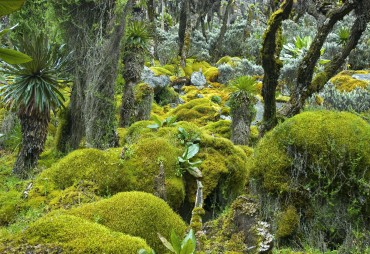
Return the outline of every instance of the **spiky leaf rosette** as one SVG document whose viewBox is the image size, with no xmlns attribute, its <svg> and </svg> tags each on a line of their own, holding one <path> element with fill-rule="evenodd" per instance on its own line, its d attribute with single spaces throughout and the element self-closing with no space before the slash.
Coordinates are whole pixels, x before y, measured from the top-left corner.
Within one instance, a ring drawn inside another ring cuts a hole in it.
<svg viewBox="0 0 370 254">
<path fill-rule="evenodd" d="M 30 41 L 25 37 L 20 40 L 20 50 L 30 56 L 33 60 L 27 63 L 15 65 L 5 64 L 0 71 L 15 78 L 12 83 L 3 85 L 0 89 L 0 96 L 4 104 L 12 108 L 16 108 L 19 112 L 25 113 L 29 115 L 48 112 L 57 108 L 63 106 L 64 97 L 60 91 L 61 84 L 58 80 L 63 79 L 58 75 L 66 70 L 66 59 L 69 57 L 62 57 L 60 53 L 64 51 L 64 47 L 50 44 L 45 36 L 41 36 Z"/>
</svg>

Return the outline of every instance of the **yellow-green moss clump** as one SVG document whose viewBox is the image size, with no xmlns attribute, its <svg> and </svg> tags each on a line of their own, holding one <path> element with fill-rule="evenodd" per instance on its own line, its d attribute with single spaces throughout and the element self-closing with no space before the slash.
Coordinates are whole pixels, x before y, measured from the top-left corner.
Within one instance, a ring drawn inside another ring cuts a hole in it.
<svg viewBox="0 0 370 254">
<path fill-rule="evenodd" d="M 195 99 L 188 102 L 184 104 L 179 106 L 169 114 L 176 116 L 179 121 L 187 121 L 196 123 L 200 125 L 204 125 L 210 121 L 217 121 L 219 117 L 220 106 L 216 104 L 205 98 Z"/>
<path fill-rule="evenodd" d="M 217 136 L 222 137 L 228 139 L 230 139 L 231 135 L 231 121 L 225 120 L 220 120 L 216 122 L 212 122 L 208 124 L 205 127 L 201 128 L 208 132 L 208 134 Z"/>
<path fill-rule="evenodd" d="M 353 90 L 358 87 L 360 88 L 364 88 L 365 89 L 369 84 L 368 82 L 356 79 L 350 75 L 355 73 L 351 72 L 344 71 L 335 76 L 330 80 L 340 92 L 341 91 L 349 92 Z"/>
<path fill-rule="evenodd" d="M 182 150 L 173 146 L 167 139 L 159 138 L 152 136 L 141 140 L 137 143 L 133 144 L 128 141 L 123 148 L 117 148 L 104 151 L 93 149 L 85 149 L 73 151 L 51 167 L 45 170 L 37 177 L 35 185 L 30 194 L 30 199 L 32 202 L 38 199 L 42 202 L 48 201 L 50 208 L 57 208 L 61 207 L 68 208 L 86 203 L 93 202 L 99 199 L 99 196 L 110 195 L 123 191 L 139 190 L 151 193 L 155 193 L 156 188 L 154 180 L 159 173 L 159 161 L 162 162 L 165 170 L 166 186 L 169 204 L 176 209 L 181 205 L 185 198 L 185 186 L 181 179 L 174 175 L 177 161 L 177 156 L 181 155 Z M 150 134 L 152 130 L 146 127 L 151 121 L 143 121 L 144 125 L 140 125 L 137 129 L 135 124 L 127 131 L 128 135 L 135 130 L 146 131 Z"/>
<path fill-rule="evenodd" d="M 170 239 L 171 230 L 174 230 L 178 235 L 182 236 L 185 232 L 186 228 L 186 224 L 176 213 L 172 211 L 168 204 L 161 199 L 147 193 L 139 192 L 124 192 L 116 195 L 108 199 L 85 205 L 67 211 L 68 214 L 84 218 L 101 224 L 112 230 L 134 236 L 140 237 L 146 240 L 151 247 L 158 253 L 166 253 L 166 249 L 163 245 L 158 237 L 157 233 L 159 233 L 168 239 Z"/>
<path fill-rule="evenodd" d="M 305 112 L 285 121 L 261 139 L 255 150 L 253 162 L 248 164 L 251 175 L 260 191 L 274 197 L 280 204 L 282 212 L 277 220 L 278 236 L 284 237 L 293 233 L 297 227 L 297 210 L 299 212 L 306 229 L 305 234 L 315 235 L 328 234 L 328 240 L 340 245 L 346 237 L 346 225 L 355 225 L 360 228 L 366 226 L 365 218 L 370 211 L 370 197 L 369 193 L 370 169 L 370 125 L 359 117 L 350 113 L 325 111 L 315 111 L 313 112 Z M 269 206 L 267 200 L 261 200 L 262 205 Z M 327 231 L 329 229 L 338 233 L 334 235 Z M 335 222 L 327 218 L 336 218 Z M 265 207 L 266 211 L 273 207 Z"/>
<path fill-rule="evenodd" d="M 297 229 L 299 225 L 299 216 L 295 207 L 291 206 L 289 206 L 286 210 L 278 215 L 277 228 L 276 237 L 281 238 L 289 236 L 293 234 Z"/>
<path fill-rule="evenodd" d="M 224 138 L 216 137 L 210 135 L 203 131 L 193 123 L 187 122 L 178 122 L 175 127 L 163 127 L 155 131 L 144 127 L 148 125 L 148 121 L 134 123 L 129 129 L 125 139 L 135 147 L 143 146 L 143 149 L 149 149 L 159 158 L 173 158 L 167 160 L 168 170 L 164 162 L 166 174 L 170 177 L 175 173 L 176 167 L 176 158 L 184 152 L 184 146 L 178 138 L 178 128 L 181 127 L 193 135 L 196 134 L 200 137 L 200 150 L 195 159 L 200 159 L 204 162 L 199 167 L 203 174 L 202 182 L 204 186 L 203 192 L 205 200 L 213 192 L 222 193 L 223 201 L 230 201 L 238 195 L 242 194 L 247 178 L 246 164 L 247 158 L 246 153 L 239 147 L 233 145 L 231 141 Z M 189 179 L 185 179 L 186 183 L 186 200 L 193 204 L 196 190 L 196 183 L 193 178 L 189 177 Z M 144 158 L 146 167 L 148 172 L 152 172 L 151 166 L 158 170 L 157 165 L 155 165 L 156 158 Z M 139 157 L 143 160 L 141 154 L 149 154 L 147 151 L 138 153 L 137 163 L 141 164 Z M 165 187 L 171 189 L 175 186 L 183 186 L 178 182 L 174 185 Z M 180 178 L 172 177 L 172 181 L 184 181 Z M 156 141 L 164 148 L 157 147 Z M 180 188 L 177 187 L 177 192 L 182 193 Z M 152 166 L 149 161 L 154 161 Z M 176 150 L 178 155 L 174 157 Z M 133 170 L 136 166 L 132 166 Z M 169 199 L 170 204 L 172 199 Z M 131 163 L 129 159 L 128 163 Z"/>
<path fill-rule="evenodd" d="M 207 81 L 212 82 L 216 82 L 218 78 L 219 74 L 219 72 L 218 68 L 215 67 L 211 67 L 207 69 L 204 73 L 205 77 L 206 77 Z"/>
<path fill-rule="evenodd" d="M 33 246 L 41 244 L 52 244 L 59 247 L 64 253 L 98 253 L 137 254 L 141 248 L 149 249 L 149 247 L 144 240 L 138 237 L 129 236 L 119 232 L 114 232 L 103 226 L 93 222 L 77 217 L 69 215 L 57 215 L 53 216 L 45 216 L 32 224 L 23 232 L 17 236 L 19 243 L 24 244 L 26 241 L 28 245 Z"/>
<path fill-rule="evenodd" d="M 6 114 L 6 110 L 4 108 L 0 108 L 0 128 L 2 125 L 2 123 Z"/>
<path fill-rule="evenodd" d="M 0 193 L 0 226 L 9 224 L 10 223 L 14 220 L 17 214 L 19 206 L 24 202 L 21 198 L 21 193 L 16 191 L 10 191 L 6 192 L 2 191 Z"/>
</svg>

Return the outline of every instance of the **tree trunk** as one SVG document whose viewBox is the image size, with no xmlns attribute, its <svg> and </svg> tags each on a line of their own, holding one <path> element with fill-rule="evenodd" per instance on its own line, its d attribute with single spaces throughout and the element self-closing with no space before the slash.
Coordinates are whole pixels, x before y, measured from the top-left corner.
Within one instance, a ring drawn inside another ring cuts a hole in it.
<svg viewBox="0 0 370 254">
<path fill-rule="evenodd" d="M 93 48 L 92 57 L 93 60 L 89 65 L 88 71 L 90 75 L 87 83 L 89 84 L 87 91 L 85 110 L 86 134 L 86 138 L 87 146 L 102 149 L 117 146 L 119 141 L 116 132 L 115 106 L 114 93 L 115 81 L 117 74 L 117 69 L 121 46 L 121 40 L 124 34 L 126 23 L 126 17 L 129 11 L 132 7 L 132 0 L 126 4 L 123 13 L 117 13 L 110 22 L 110 29 L 111 33 L 108 33 L 108 37 L 104 39 L 101 48 Z M 100 44 L 102 42 L 96 41 Z"/>
<path fill-rule="evenodd" d="M 152 105 L 154 97 L 154 89 L 148 85 L 146 84 L 142 84 L 136 87 L 137 89 L 135 99 L 135 104 L 136 112 L 135 121 L 149 120 L 151 115 Z"/>
<path fill-rule="evenodd" d="M 298 72 L 297 83 L 293 92 L 290 100 L 287 107 L 283 110 L 283 114 L 289 117 L 299 113 L 304 105 L 306 99 L 310 94 L 306 92 L 311 83 L 316 65 L 321 55 L 321 51 L 322 47 L 325 42 L 328 35 L 332 30 L 334 26 L 337 22 L 341 20 L 354 9 L 355 5 L 353 2 L 347 3 L 342 6 L 329 12 L 325 21 L 319 27 L 316 35 L 311 45 L 309 50 L 305 56 L 300 63 L 298 68 Z"/>
<path fill-rule="evenodd" d="M 266 30 L 264 36 L 263 46 L 261 51 L 262 55 L 262 66 L 264 70 L 264 76 L 263 81 L 262 94 L 264 101 L 264 107 L 263 122 L 261 128 L 261 136 L 267 131 L 271 129 L 277 124 L 276 111 L 276 103 L 275 96 L 276 88 L 278 84 L 278 80 L 282 66 L 282 63 L 279 58 L 280 52 L 282 48 L 281 27 L 282 21 L 288 18 L 291 12 L 293 4 L 293 0 L 285 0 L 277 11 L 273 13 L 269 20 L 267 29 Z"/>
<path fill-rule="evenodd" d="M 232 4 L 233 2 L 234 4 L 234 0 L 228 0 L 227 7 L 226 5 L 225 11 L 223 16 L 221 29 L 219 34 L 213 45 L 211 47 L 211 51 L 210 51 L 213 61 L 215 62 L 220 58 L 222 51 L 221 53 L 221 48 L 223 44 L 224 38 L 225 35 L 227 30 L 228 24 L 229 15 Z"/>
<path fill-rule="evenodd" d="M 251 99 L 246 95 L 244 94 L 240 94 L 236 96 L 232 96 L 231 101 L 231 115 L 232 119 L 231 134 L 231 141 L 236 145 L 249 145 L 250 130 L 250 126 L 252 122 L 254 117 L 254 113 Z"/>
<path fill-rule="evenodd" d="M 14 166 L 13 171 L 14 174 L 23 179 L 26 179 L 30 177 L 32 169 L 37 166 L 38 161 L 39 157 L 43 150 L 47 135 L 48 131 L 48 124 L 50 120 L 49 112 L 44 113 L 44 115 L 35 113 L 30 115 L 21 112 L 18 114 L 20 121 L 21 125 L 22 137 L 22 141 L 21 148 Z"/>
<path fill-rule="evenodd" d="M 129 124 L 132 124 L 135 113 L 135 104 L 134 91 L 135 82 L 129 81 L 127 82 L 126 82 L 124 86 L 122 99 L 121 103 L 120 118 L 120 127 L 127 127 L 131 125 Z"/>
<path fill-rule="evenodd" d="M 304 57 L 303 61 L 307 61 L 300 64 L 296 89 L 293 94 L 286 108 L 284 109 L 283 114 L 289 117 L 291 117 L 299 113 L 303 107 L 306 100 L 308 98 L 314 93 L 320 91 L 329 80 L 336 74 L 351 52 L 356 46 L 362 35 L 366 29 L 366 25 L 370 20 L 370 3 L 364 0 L 362 1 L 354 2 L 342 5 L 341 10 L 346 14 L 335 12 L 337 21 L 341 19 L 355 8 L 357 17 L 351 29 L 351 33 L 348 42 L 344 45 L 342 49 L 326 67 L 323 72 L 317 74 L 313 80 L 312 79 L 315 64 L 320 56 L 311 60 L 315 62 L 308 61 L 309 58 Z M 314 55 L 310 53 L 312 47 L 312 51 L 316 50 L 320 51 L 321 47 L 324 42 L 320 45 L 311 47 L 308 54 Z M 320 32 L 324 28 L 320 28 L 318 34 L 322 34 Z M 325 21 L 324 25 L 330 21 Z M 303 79 L 305 74 L 307 79 Z M 299 76 L 301 73 L 302 77 Z M 307 70 L 306 68 L 311 68 Z"/>
<path fill-rule="evenodd" d="M 190 44 L 190 38 L 189 29 L 190 23 L 189 25 L 190 5 L 189 0 L 182 0 L 180 12 L 179 29 L 178 33 L 179 37 L 179 55 L 181 59 L 180 62 L 183 69 L 186 65 L 186 55 L 188 46 L 186 45 Z"/>
</svg>

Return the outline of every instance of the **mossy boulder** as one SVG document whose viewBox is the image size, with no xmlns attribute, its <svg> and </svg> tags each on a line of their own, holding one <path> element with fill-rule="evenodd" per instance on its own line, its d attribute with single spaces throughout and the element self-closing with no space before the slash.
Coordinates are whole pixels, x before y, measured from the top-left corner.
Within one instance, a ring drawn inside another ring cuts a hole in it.
<svg viewBox="0 0 370 254">
<path fill-rule="evenodd" d="M 275 198 L 275 202 L 263 201 L 266 211 L 276 211 L 269 216 L 276 217 L 278 235 L 284 237 L 295 235 L 305 237 L 323 234 L 327 236 L 327 244 L 341 244 L 351 232 L 348 225 L 354 225 L 365 228 L 369 226 L 370 200 L 370 189 L 368 184 L 370 180 L 370 125 L 359 117 L 350 113 L 325 111 L 316 111 L 312 112 L 305 112 L 285 121 L 270 132 L 258 143 L 254 153 L 253 162 L 248 164 L 249 170 L 259 192 Z M 297 226 L 298 215 L 300 221 L 301 227 Z M 305 232 L 294 229 L 305 228 Z M 285 225 L 288 221 L 290 225 Z"/>
<path fill-rule="evenodd" d="M 216 122 L 212 122 L 208 124 L 204 127 L 201 128 L 208 132 L 208 134 L 217 136 L 229 139 L 231 138 L 231 121 L 225 120 L 220 120 Z"/>
<path fill-rule="evenodd" d="M 69 208 L 83 204 L 93 202 L 100 199 L 101 196 L 111 195 L 119 192 L 135 190 L 143 191 L 151 193 L 155 193 L 156 188 L 155 179 L 159 173 L 159 161 L 163 163 L 165 172 L 166 186 L 169 204 L 176 209 L 182 204 L 185 198 L 185 187 L 182 179 L 175 176 L 175 171 L 177 160 L 177 156 L 181 155 L 182 151 L 170 144 L 167 139 L 150 137 L 135 144 L 126 144 L 124 148 L 116 148 L 103 151 L 95 149 L 85 149 L 77 150 L 72 152 L 50 167 L 42 172 L 37 178 L 34 186 L 30 193 L 30 202 L 37 200 L 48 203 L 50 209 L 62 208 Z M 132 133 L 132 129 L 136 130 L 152 132 L 145 126 L 140 125 L 138 129 L 134 126 L 126 132 Z M 150 123 L 150 121 L 142 121 L 141 123 Z"/>
<path fill-rule="evenodd" d="M 369 85 L 369 83 L 365 81 L 354 78 L 352 75 L 358 73 L 358 72 L 348 71 L 343 71 L 335 76 L 330 80 L 339 91 L 342 91 L 349 92 L 355 89 L 356 88 L 362 88 L 366 89 Z M 359 72 L 359 73 L 363 73 L 361 72 Z"/>
<path fill-rule="evenodd" d="M 20 206 L 23 202 L 23 201 L 21 197 L 21 193 L 13 190 L 9 191 L 6 192 L 1 190 L 0 194 L 0 226 L 10 224 L 16 217 Z"/>
<path fill-rule="evenodd" d="M 243 192 L 247 178 L 247 172 L 246 167 L 247 157 L 242 148 L 233 145 L 231 141 L 224 138 L 216 137 L 210 135 L 205 131 L 201 130 L 196 124 L 189 122 L 178 122 L 175 127 L 162 127 L 155 131 L 144 127 L 148 125 L 148 121 L 134 123 L 128 130 L 125 140 L 133 145 L 133 147 L 141 147 L 152 150 L 153 158 L 144 159 L 145 163 L 141 162 L 143 154 L 150 154 L 146 152 L 137 152 L 138 158 L 132 160 L 137 160 L 137 164 L 136 168 L 140 168 L 146 165 L 147 170 L 144 172 L 151 172 L 153 167 L 156 173 L 159 167 L 156 163 L 157 159 L 161 157 L 167 158 L 167 164 L 169 168 L 165 170 L 172 181 L 176 181 L 177 184 L 165 186 L 170 189 L 176 186 L 186 186 L 186 200 L 192 203 L 194 202 L 196 187 L 196 181 L 191 177 L 186 174 L 184 179 L 175 177 L 177 157 L 181 155 L 185 148 L 178 136 L 179 134 L 178 128 L 181 127 L 192 135 L 197 135 L 200 140 L 200 150 L 195 159 L 199 159 L 203 161 L 199 167 L 203 174 L 202 182 L 204 186 L 204 198 L 206 199 L 216 193 L 223 193 L 218 196 L 221 205 L 225 205 Z M 181 188 L 177 187 L 177 191 L 181 191 Z M 158 147 L 159 143 L 164 148 Z M 180 185 L 179 180 L 184 182 Z M 129 159 L 127 163 L 131 163 Z"/>
<path fill-rule="evenodd" d="M 161 242 L 157 234 L 158 232 L 169 240 L 172 229 L 181 236 L 185 233 L 186 225 L 184 221 L 170 208 L 168 204 L 161 199 L 147 193 L 141 192 L 122 192 L 108 199 L 85 205 L 67 211 L 68 214 L 94 221 L 105 226 L 110 229 L 115 231 L 134 236 L 140 237 L 146 240 L 151 247 L 158 253 L 166 253 L 166 249 Z"/>
<path fill-rule="evenodd" d="M 194 99 L 184 104 L 179 106 L 170 113 L 177 117 L 178 121 L 187 121 L 196 123 L 200 125 L 204 125 L 210 121 L 216 121 L 219 119 L 220 113 L 219 115 L 220 106 L 206 98 L 202 98 L 198 99 Z"/>
<path fill-rule="evenodd" d="M 144 240 L 138 237 L 129 236 L 119 232 L 115 232 L 103 226 L 76 216 L 66 215 L 55 215 L 53 216 L 46 216 L 33 223 L 23 232 L 16 237 L 18 239 L 12 244 L 13 246 L 25 244 L 32 246 L 47 244 L 59 247 L 58 249 L 64 253 L 106 253 L 129 254 L 137 254 L 139 249 L 143 248 L 149 250 L 149 247 Z"/>
</svg>

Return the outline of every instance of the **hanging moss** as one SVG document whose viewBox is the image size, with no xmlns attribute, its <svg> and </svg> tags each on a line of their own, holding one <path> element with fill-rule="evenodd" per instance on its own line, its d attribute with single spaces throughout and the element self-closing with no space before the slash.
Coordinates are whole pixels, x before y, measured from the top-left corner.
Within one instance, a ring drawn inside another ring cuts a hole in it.
<svg viewBox="0 0 370 254">
<path fill-rule="evenodd" d="M 41 244 L 52 244 L 57 246 L 65 253 L 106 253 L 129 254 L 135 254 L 142 248 L 149 250 L 150 248 L 143 239 L 112 231 L 103 226 L 86 220 L 81 218 L 69 215 L 58 215 L 56 216 L 45 216 L 29 226 L 26 230 L 18 235 L 15 242 L 27 243 L 29 246 L 33 246 Z"/>
<path fill-rule="evenodd" d="M 125 192 L 116 195 L 108 199 L 85 205 L 68 211 L 69 214 L 90 220 L 91 221 L 96 221 L 110 229 L 116 231 L 134 236 L 141 237 L 146 240 L 157 253 L 165 253 L 166 249 L 163 245 L 158 237 L 157 232 L 170 240 L 170 234 L 173 229 L 178 235 L 182 236 L 186 229 L 186 225 L 180 217 L 175 213 L 171 209 L 166 202 L 150 194 L 141 192 Z"/>
</svg>

